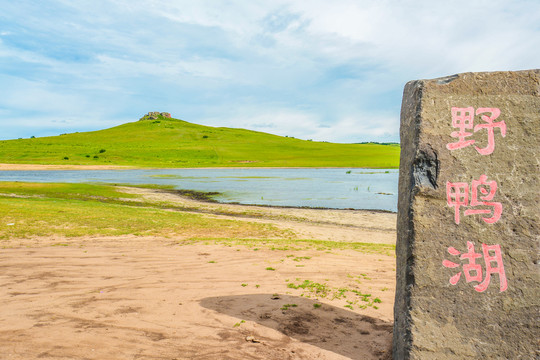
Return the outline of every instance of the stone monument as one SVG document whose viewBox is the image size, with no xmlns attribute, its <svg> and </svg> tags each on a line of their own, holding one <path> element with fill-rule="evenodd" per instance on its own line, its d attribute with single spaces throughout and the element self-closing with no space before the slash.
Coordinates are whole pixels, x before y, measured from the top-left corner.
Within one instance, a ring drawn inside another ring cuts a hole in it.
<svg viewBox="0 0 540 360">
<path fill-rule="evenodd" d="M 540 70 L 511 72 L 467 73 L 431 80 L 411 81 L 405 85 L 401 114 L 401 156 L 399 182 L 396 297 L 394 311 L 393 359 L 540 359 L 540 273 L 539 269 L 540 207 Z"/>
</svg>

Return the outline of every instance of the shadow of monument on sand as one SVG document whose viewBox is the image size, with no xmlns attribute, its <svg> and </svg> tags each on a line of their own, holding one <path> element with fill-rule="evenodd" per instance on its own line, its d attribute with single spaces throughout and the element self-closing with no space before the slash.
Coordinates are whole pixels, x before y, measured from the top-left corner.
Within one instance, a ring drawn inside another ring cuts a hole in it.
<svg viewBox="0 0 540 360">
<path fill-rule="evenodd" d="M 212 297 L 201 300 L 201 306 L 224 314 L 248 321 L 255 322 L 268 328 L 276 330 L 289 337 L 353 359 L 391 359 L 392 335 L 392 323 L 359 314 L 314 300 L 296 296 L 264 294 L 252 294 L 248 295 Z"/>
</svg>

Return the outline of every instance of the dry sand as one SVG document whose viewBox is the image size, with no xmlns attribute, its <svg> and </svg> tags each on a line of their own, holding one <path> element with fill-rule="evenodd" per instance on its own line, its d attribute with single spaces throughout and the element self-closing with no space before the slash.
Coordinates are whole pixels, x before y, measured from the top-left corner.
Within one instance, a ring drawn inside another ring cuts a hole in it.
<svg viewBox="0 0 540 360">
<path fill-rule="evenodd" d="M 262 245 L 258 250 L 241 245 L 203 244 L 180 245 L 177 238 L 124 237 L 59 239 L 55 238 L 23 239 L 0 242 L 0 303 L 0 359 L 388 359 L 390 355 L 393 301 L 395 286 L 395 256 L 363 253 L 351 250 L 272 250 Z M 269 223 L 292 230 L 301 238 L 388 243 L 395 241 L 395 214 L 355 211 L 288 209 L 197 203 L 173 195 L 148 191 L 145 196 L 186 205 L 195 205 L 208 216 L 242 218 Z M 314 293 L 286 287 L 291 282 L 297 284 L 306 279 L 333 287 L 355 289 L 381 299 L 381 303 L 361 309 L 362 301 L 350 308 L 344 307 L 355 298 L 349 291 L 346 298 L 319 297 Z M 298 306 L 282 310 L 287 303 Z M 55 246 L 60 240 L 68 246 Z"/>
</svg>

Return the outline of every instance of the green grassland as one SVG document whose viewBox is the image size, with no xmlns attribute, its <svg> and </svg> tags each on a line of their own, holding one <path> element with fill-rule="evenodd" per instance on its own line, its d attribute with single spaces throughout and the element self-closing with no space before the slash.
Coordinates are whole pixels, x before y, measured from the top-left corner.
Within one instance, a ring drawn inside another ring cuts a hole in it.
<svg viewBox="0 0 540 360">
<path fill-rule="evenodd" d="M 93 236 L 112 236 L 125 235 L 169 237 L 173 235 L 191 239 L 207 238 L 247 238 L 276 237 L 285 238 L 290 233 L 266 224 L 261 224 L 245 221 L 209 218 L 200 214 L 166 208 L 155 203 L 142 201 L 139 196 L 118 191 L 114 186 L 86 184 L 0 182 L 0 240 L 19 239 L 48 236 L 64 237 Z"/>
<path fill-rule="evenodd" d="M 69 245 L 65 240 L 82 236 L 117 236 L 128 235 L 141 236 L 174 237 L 177 244 L 188 245 L 193 243 L 218 244 L 226 246 L 245 246 L 255 251 L 264 247 L 269 249 L 282 251 L 312 249 L 323 251 L 339 249 L 348 249 L 368 253 L 393 254 L 395 245 L 354 242 L 346 242 L 342 243 L 330 241 L 297 239 L 291 231 L 279 229 L 272 225 L 242 219 L 236 220 L 218 219 L 200 214 L 201 209 L 175 207 L 171 204 L 145 200 L 141 196 L 120 191 L 118 187 L 111 185 L 50 183 L 0 182 L 0 248 L 14 246 L 9 240 L 31 239 L 45 237 L 53 239 L 51 245 Z M 258 217 L 253 213 L 252 218 Z"/>
<path fill-rule="evenodd" d="M 399 166 L 399 145 L 361 144 L 341 144 L 303 140 L 241 129 L 207 127 L 175 119 L 160 118 L 157 120 L 142 120 L 125 124 L 108 129 L 90 132 L 66 134 L 60 136 L 0 141 L 0 163 L 23 164 L 100 165 L 117 165 L 139 167 L 181 168 L 192 167 L 342 167 L 395 168 Z"/>
</svg>

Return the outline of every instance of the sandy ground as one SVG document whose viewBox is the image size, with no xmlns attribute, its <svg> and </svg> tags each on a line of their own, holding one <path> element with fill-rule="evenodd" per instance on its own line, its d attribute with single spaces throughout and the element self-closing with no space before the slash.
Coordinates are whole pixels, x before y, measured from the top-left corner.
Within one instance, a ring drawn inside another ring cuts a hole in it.
<svg viewBox="0 0 540 360">
<path fill-rule="evenodd" d="M 363 253 L 351 250 L 272 250 L 263 246 L 258 249 L 240 245 L 198 244 L 182 245 L 178 239 L 126 237 L 62 239 L 67 246 L 54 246 L 59 239 L 51 238 L 9 240 L 0 244 L 0 354 L 0 359 L 388 359 L 390 355 L 393 304 L 395 285 L 395 259 L 393 255 Z M 388 243 L 394 243 L 396 214 L 374 212 L 272 208 L 199 203 L 170 194 L 148 191 L 144 195 L 155 200 L 192 206 L 207 216 L 241 218 L 270 223 L 293 231 L 301 238 Z M 289 283 L 299 284 L 305 280 L 326 284 L 336 294 L 340 288 L 360 291 L 382 301 L 362 309 L 363 301 L 352 304 L 353 309 L 344 307 L 357 297 L 348 291 L 346 297 L 322 296 L 309 290 L 288 288 Z"/>
<path fill-rule="evenodd" d="M 394 244 L 396 239 L 396 213 L 356 210 L 332 210 L 301 208 L 291 208 L 256 206 L 201 202 L 171 193 L 141 188 L 116 187 L 125 192 L 143 195 L 144 199 L 160 203 L 169 203 L 198 212 L 202 212 L 215 218 L 240 219 L 255 222 L 262 222 L 272 224 L 283 229 L 292 229 L 299 239 L 308 239 L 327 240 L 345 242 L 364 242 L 386 244 Z"/>
</svg>

